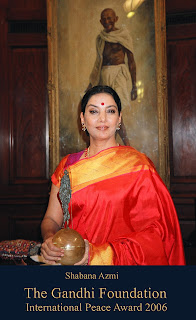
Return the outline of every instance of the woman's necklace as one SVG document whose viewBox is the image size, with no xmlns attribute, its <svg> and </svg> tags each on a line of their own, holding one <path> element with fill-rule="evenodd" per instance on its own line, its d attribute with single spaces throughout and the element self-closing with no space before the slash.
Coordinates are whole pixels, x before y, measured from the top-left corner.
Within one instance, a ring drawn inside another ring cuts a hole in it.
<svg viewBox="0 0 196 320">
<path fill-rule="evenodd" d="M 90 156 L 90 145 L 89 147 L 85 149 L 84 154 L 84 158 L 89 158 Z M 116 145 L 119 146 L 119 144 Z"/>
<path fill-rule="evenodd" d="M 84 154 L 84 158 L 89 158 L 90 154 L 90 147 L 88 147 L 87 149 L 86 147 Z"/>
</svg>

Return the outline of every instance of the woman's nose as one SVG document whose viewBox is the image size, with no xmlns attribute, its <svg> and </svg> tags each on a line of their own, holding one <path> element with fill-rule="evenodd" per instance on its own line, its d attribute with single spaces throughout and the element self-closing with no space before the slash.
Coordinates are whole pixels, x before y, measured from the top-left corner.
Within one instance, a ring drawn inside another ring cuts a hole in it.
<svg viewBox="0 0 196 320">
<path fill-rule="evenodd" d="M 105 112 L 101 112 L 100 115 L 100 121 L 104 122 L 106 120 L 106 116 Z"/>
</svg>

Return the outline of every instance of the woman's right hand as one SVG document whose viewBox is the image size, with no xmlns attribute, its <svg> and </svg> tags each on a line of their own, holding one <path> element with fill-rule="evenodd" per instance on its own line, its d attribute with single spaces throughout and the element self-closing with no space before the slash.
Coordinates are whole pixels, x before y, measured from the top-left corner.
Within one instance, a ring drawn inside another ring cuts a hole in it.
<svg viewBox="0 0 196 320">
<path fill-rule="evenodd" d="M 64 256 L 64 251 L 61 249 L 55 246 L 52 241 L 53 237 L 53 236 L 48 238 L 42 243 L 41 250 L 41 254 L 45 263 L 52 265 L 58 264 L 58 261 L 61 260 L 62 256 Z"/>
</svg>

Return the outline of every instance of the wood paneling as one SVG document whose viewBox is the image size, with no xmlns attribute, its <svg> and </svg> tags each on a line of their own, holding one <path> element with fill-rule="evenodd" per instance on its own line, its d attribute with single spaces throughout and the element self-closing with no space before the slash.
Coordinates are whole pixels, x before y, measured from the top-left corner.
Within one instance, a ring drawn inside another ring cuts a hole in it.
<svg viewBox="0 0 196 320">
<path fill-rule="evenodd" d="M 8 95 L 8 73 L 7 69 L 8 63 L 8 53 L 7 40 L 8 30 L 6 8 L 2 8 L 0 11 L 0 19 L 1 23 L 0 32 L 0 61 L 1 65 L 0 80 L 1 85 L 0 86 L 0 114 L 1 112 L 0 121 L 0 168 L 2 168 L 0 176 L 0 184 L 6 184 L 8 180 L 8 176 L 9 174 L 7 166 L 9 162 L 9 137 L 8 133 L 9 129 L 9 118 Z"/>
<path fill-rule="evenodd" d="M 187 1 L 181 0 L 166 0 L 166 12 L 168 13 L 185 12 L 196 11 L 196 1 L 194 0 L 185 0 Z"/>
<path fill-rule="evenodd" d="M 37 179 L 44 180 L 47 178 L 48 162 L 47 151 L 46 144 L 47 146 L 46 126 L 47 112 L 45 99 L 46 95 L 47 67 L 46 69 L 47 51 L 45 48 L 10 48 L 10 67 L 13 72 L 11 73 L 10 90 L 10 96 L 11 100 L 10 105 L 10 112 L 12 128 L 11 137 L 12 135 L 11 154 L 10 162 L 11 166 L 11 179 L 12 183 L 28 183 L 32 180 Z"/>
<path fill-rule="evenodd" d="M 196 89 L 196 39 L 184 39 L 170 43 L 169 45 L 170 77 L 170 84 L 171 88 L 170 93 L 170 103 L 172 106 L 172 131 L 173 153 L 172 158 L 173 162 L 172 173 L 172 177 L 196 177 Z"/>
<path fill-rule="evenodd" d="M 188 24 L 185 29 L 182 25 L 167 26 L 167 41 L 168 63 L 168 98 L 170 126 L 170 151 L 171 173 L 171 191 L 175 193 L 177 192 L 184 193 L 195 194 L 196 190 L 196 124 L 196 76 L 196 24 Z"/>
<path fill-rule="evenodd" d="M 196 76 L 196 23 L 194 22 L 196 17 L 188 5 L 189 1 L 183 4 L 186 9 L 183 14 L 177 5 L 174 11 L 170 8 L 175 1 L 172 0 L 166 11 L 176 13 L 166 17 L 168 22 L 167 29 L 168 79 L 168 96 L 169 124 L 170 174 L 170 189 L 179 218 L 185 246 L 185 250 L 188 264 L 196 264 L 196 169 Z M 183 3 L 180 0 L 179 6 Z M 191 7 L 194 11 L 194 6 Z"/>
<path fill-rule="evenodd" d="M 42 215 L 34 214 L 36 215 L 27 216 L 26 211 L 23 216 L 21 215 L 14 215 L 10 216 L 9 220 L 9 224 L 10 238 L 12 239 L 16 239 L 37 240 L 41 239 L 41 229 L 40 227 L 41 221 L 43 217 Z M 28 210 L 28 207 L 25 209 Z"/>
<path fill-rule="evenodd" d="M 39 28 L 33 33 L 29 33 L 33 23 L 38 27 L 39 21 L 33 21 L 39 18 L 42 27 L 46 22 L 46 0 L 19 1 L 21 0 L 12 1 L 4 0 L 0 8 L 0 19 L 1 23 L 0 34 L 0 60 L 1 64 L 0 109 L 0 165 L 1 169 L 0 182 L 0 240 L 20 238 L 38 240 L 40 240 L 40 223 L 47 207 L 49 186 L 48 176 L 49 154 L 48 117 L 47 78 L 47 36 L 45 29 Z M 15 20 L 21 25 L 21 29 L 20 33 L 15 33 L 14 26 Z M 27 29 L 28 23 L 28 19 L 31 23 L 31 27 Z M 10 19 L 13 29 L 9 29 Z"/>
<path fill-rule="evenodd" d="M 8 0 L 8 7 L 13 9 L 14 8 L 23 8 L 21 9 L 32 11 L 34 9 L 45 9 L 46 7 L 46 1 L 44 0 L 30 0 L 32 1 L 26 0 Z"/>
<path fill-rule="evenodd" d="M 11 20 L 41 20 L 46 19 L 46 0 L 7 0 L 8 4 L 7 5 L 8 11 L 7 9 L 8 19 Z"/>
</svg>

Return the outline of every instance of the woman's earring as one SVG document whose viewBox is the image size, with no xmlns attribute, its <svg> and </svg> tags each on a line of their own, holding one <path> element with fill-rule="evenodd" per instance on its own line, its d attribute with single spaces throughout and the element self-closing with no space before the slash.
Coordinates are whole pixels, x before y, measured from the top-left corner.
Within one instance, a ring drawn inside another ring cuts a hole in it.
<svg viewBox="0 0 196 320">
<path fill-rule="evenodd" d="M 116 130 L 120 130 L 121 123 L 119 123 L 117 128 L 116 129 Z"/>
<path fill-rule="evenodd" d="M 84 123 L 82 123 L 82 131 L 86 131 L 86 127 Z"/>
</svg>

